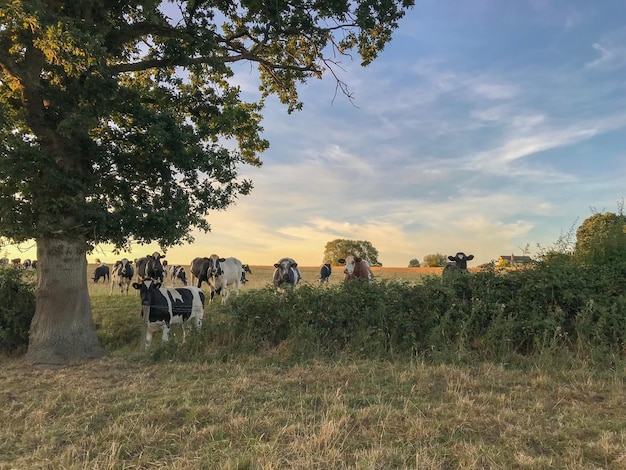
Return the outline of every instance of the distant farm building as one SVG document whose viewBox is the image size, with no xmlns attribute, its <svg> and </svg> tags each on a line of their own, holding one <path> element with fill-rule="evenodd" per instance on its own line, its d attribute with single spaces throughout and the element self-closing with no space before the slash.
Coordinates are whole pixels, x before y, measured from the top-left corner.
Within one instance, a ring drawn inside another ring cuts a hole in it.
<svg viewBox="0 0 626 470">
<path fill-rule="evenodd" d="M 529 256 L 521 255 L 519 256 L 512 254 L 508 255 L 500 255 L 497 260 L 496 264 L 499 266 L 508 266 L 515 267 L 524 265 L 530 263 L 533 259 Z"/>
</svg>

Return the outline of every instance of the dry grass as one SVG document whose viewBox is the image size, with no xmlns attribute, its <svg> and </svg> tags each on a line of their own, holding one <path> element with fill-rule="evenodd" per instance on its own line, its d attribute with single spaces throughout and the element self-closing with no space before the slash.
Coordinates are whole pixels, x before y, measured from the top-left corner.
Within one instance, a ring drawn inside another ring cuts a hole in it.
<svg viewBox="0 0 626 470">
<path fill-rule="evenodd" d="M 291 469 L 546 469 L 626 469 L 626 370 L 591 371 L 582 364 L 578 369 L 556 370 L 539 367 L 526 371 L 507 368 L 488 363 L 473 365 L 431 365 L 419 362 L 391 363 L 376 361 L 333 361 L 294 365 L 280 361 L 280 350 L 267 352 L 266 357 L 243 357 L 223 362 L 195 363 L 152 363 L 139 353 L 120 350 L 107 358 L 56 370 L 35 370 L 19 359 L 0 358 L 0 469 Z M 138 301 L 132 292 L 129 298 L 108 297 L 109 285 L 89 283 L 93 299 L 113 309 Z M 375 268 L 376 277 L 396 278 L 418 283 L 424 268 Z M 271 282 L 273 267 L 253 266 L 246 289 L 263 287 Z M 319 267 L 303 268 L 304 282 L 316 283 Z M 330 279 L 334 284 L 342 281 L 338 268 Z"/>
<path fill-rule="evenodd" d="M 362 362 L 272 366 L 263 358 L 239 362 L 146 365 L 139 357 L 113 357 L 60 370 L 33 370 L 18 360 L 4 360 L 0 373 L 0 420 L 0 468 L 129 469 L 165 468 L 172 469 L 285 469 L 338 468 L 373 469 L 522 468 L 617 469 L 626 467 L 626 414 L 623 371 L 598 378 L 582 370 L 552 373 L 508 370 L 489 364 L 467 367 Z"/>
</svg>

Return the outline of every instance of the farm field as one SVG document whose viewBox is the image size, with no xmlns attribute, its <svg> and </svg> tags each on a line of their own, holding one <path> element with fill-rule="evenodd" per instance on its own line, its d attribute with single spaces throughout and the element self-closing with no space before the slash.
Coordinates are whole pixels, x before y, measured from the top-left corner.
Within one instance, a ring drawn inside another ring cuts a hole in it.
<svg viewBox="0 0 626 470">
<path fill-rule="evenodd" d="M 581 469 L 626 469 L 626 409 L 624 398 L 626 371 L 623 367 L 594 370 L 581 363 L 564 367 L 555 362 L 542 363 L 540 358 L 523 368 L 487 362 L 436 364 L 409 357 L 393 362 L 342 357 L 298 363 L 285 359 L 281 347 L 264 349 L 260 354 L 224 355 L 215 344 L 215 354 L 205 360 L 184 361 L 154 360 L 150 355 L 125 347 L 111 350 L 109 357 L 59 369 L 34 369 L 19 358 L 0 358 L 0 470 L 17 469 L 380 469 L 533 469 L 556 468 Z M 140 322 L 138 296 L 109 295 L 110 285 L 89 283 L 96 325 L 112 321 L 112 309 L 128 312 L 125 322 Z M 439 275 L 419 268 L 374 268 L 376 278 L 418 282 L 426 275 Z M 244 290 L 262 288 L 272 282 L 273 266 L 253 266 Z M 304 283 L 316 283 L 320 267 L 302 267 Z M 342 282 L 341 270 L 333 268 L 332 283 Z M 219 310 L 219 301 L 207 308 L 209 315 Z M 89 265 L 87 276 L 91 278 L 95 265 Z"/>
</svg>

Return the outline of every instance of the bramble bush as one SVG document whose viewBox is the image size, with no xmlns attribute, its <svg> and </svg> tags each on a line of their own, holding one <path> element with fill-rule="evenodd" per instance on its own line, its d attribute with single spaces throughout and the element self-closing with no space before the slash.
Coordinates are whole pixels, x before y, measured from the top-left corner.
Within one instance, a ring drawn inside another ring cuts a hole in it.
<svg viewBox="0 0 626 470">
<path fill-rule="evenodd" d="M 28 335 L 31 321 L 35 311 L 35 297 L 33 284 L 24 280 L 24 271 L 10 266 L 0 266 L 0 296 L 3 300 L 0 309 L 0 351 L 7 353 L 19 353 L 25 351 L 28 345 Z"/>
</svg>

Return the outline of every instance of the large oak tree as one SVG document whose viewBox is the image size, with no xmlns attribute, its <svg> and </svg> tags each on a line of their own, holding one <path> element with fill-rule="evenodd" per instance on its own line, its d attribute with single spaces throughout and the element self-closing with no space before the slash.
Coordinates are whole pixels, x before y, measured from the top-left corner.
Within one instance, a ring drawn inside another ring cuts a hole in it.
<svg viewBox="0 0 626 470">
<path fill-rule="evenodd" d="M 207 0 L 164 2 L 157 0 L 7 0 L 0 9 L 0 235 L 17 242 L 35 238 L 39 265 L 35 315 L 31 327 L 27 357 L 33 363 L 61 363 L 104 355 L 94 331 L 86 279 L 86 254 L 98 243 L 111 243 L 121 250 L 133 243 L 157 242 L 163 248 L 190 241 L 192 229 L 208 230 L 208 211 L 225 209 L 240 195 L 248 194 L 253 184 L 237 175 L 242 164 L 260 165 L 259 154 L 267 148 L 260 125 L 264 97 L 275 93 L 291 112 L 300 108 L 296 85 L 329 72 L 345 93 L 344 83 L 337 77 L 336 59 L 357 51 L 364 66 L 375 59 L 414 0 L 245 0 L 235 1 Z M 232 64 L 246 62 L 257 67 L 261 93 L 258 102 L 244 102 L 232 80 Z"/>
</svg>

